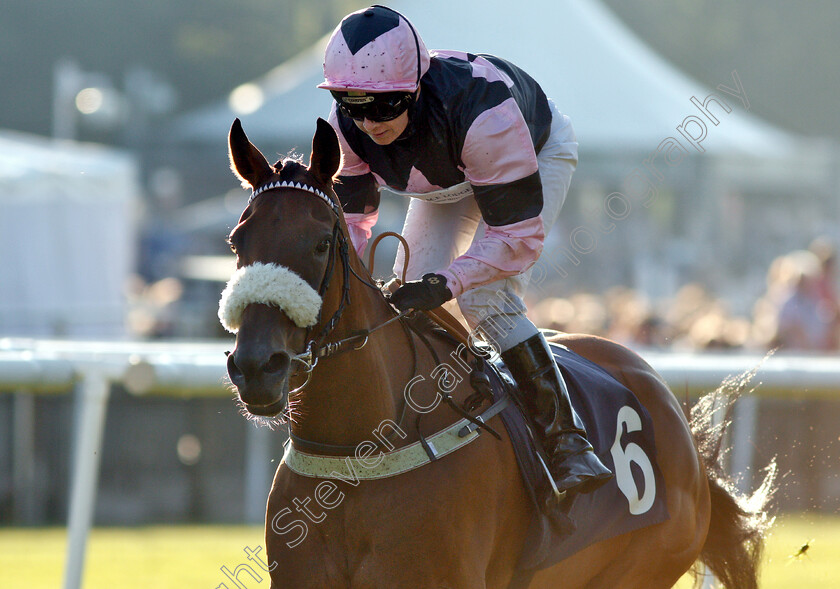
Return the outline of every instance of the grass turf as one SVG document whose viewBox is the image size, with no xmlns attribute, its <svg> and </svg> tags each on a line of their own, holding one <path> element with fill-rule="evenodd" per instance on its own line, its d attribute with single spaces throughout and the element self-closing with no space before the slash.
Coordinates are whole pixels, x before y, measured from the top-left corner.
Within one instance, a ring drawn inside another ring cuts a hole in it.
<svg viewBox="0 0 840 589">
<path fill-rule="evenodd" d="M 261 578 L 259 582 L 242 567 L 238 577 L 239 583 L 250 589 L 270 587 L 267 575 L 256 561 L 248 559 L 246 548 L 265 562 L 262 528 L 241 526 L 151 526 L 135 528 L 96 528 L 89 540 L 83 588 L 88 589 L 167 589 L 237 587 L 221 569 L 233 570 L 245 563 Z M 763 561 L 761 587 L 765 589 L 821 589 L 840 586 L 840 516 L 804 514 L 779 517 L 768 540 Z M 55 589 L 62 586 L 66 551 L 66 532 L 62 529 L 0 528 L 0 586 L 4 589 Z M 684 578 L 676 587 L 683 589 L 691 587 L 690 579 Z M 797 555 L 806 543 L 808 548 L 805 554 Z"/>
</svg>

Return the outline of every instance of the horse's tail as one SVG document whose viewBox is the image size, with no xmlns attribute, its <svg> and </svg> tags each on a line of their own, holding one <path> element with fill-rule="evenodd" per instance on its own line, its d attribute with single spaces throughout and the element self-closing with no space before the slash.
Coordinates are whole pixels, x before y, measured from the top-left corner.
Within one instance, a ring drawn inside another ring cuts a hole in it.
<svg viewBox="0 0 840 589">
<path fill-rule="evenodd" d="M 722 445 L 730 422 L 729 417 L 731 408 L 756 371 L 753 371 L 724 382 L 719 389 L 706 395 L 691 409 L 690 424 L 706 473 L 710 492 L 711 514 L 709 530 L 699 560 L 726 589 L 757 589 L 758 569 L 764 543 L 764 536 L 774 519 L 767 514 L 767 505 L 775 490 L 776 461 L 768 464 L 764 481 L 752 495 L 740 493 L 724 470 Z"/>
</svg>

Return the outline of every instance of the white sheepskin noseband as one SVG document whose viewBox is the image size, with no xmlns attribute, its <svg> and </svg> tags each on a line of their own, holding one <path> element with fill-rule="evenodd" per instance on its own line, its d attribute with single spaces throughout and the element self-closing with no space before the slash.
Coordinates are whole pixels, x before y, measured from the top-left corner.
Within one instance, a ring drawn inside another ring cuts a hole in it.
<svg viewBox="0 0 840 589">
<path fill-rule="evenodd" d="M 271 305 L 281 309 L 299 327 L 303 328 L 313 326 L 317 321 L 322 302 L 320 295 L 306 282 L 299 276 L 288 268 L 272 264 L 255 263 L 239 269 L 233 274 L 222 293 L 218 315 L 223 326 L 231 333 L 236 333 L 241 325 L 242 313 L 249 304 L 256 303 Z"/>
</svg>

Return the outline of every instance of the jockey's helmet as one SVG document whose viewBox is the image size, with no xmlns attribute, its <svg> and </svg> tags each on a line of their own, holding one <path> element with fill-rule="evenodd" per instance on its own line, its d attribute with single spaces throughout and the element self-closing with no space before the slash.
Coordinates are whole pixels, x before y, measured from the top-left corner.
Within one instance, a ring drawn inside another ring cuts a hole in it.
<svg viewBox="0 0 840 589">
<path fill-rule="evenodd" d="M 421 78 L 429 68 L 430 60 L 429 53 L 423 41 L 409 21 L 401 14 L 387 7 L 376 5 L 347 15 L 334 31 L 326 48 L 323 68 L 325 80 L 317 87 L 335 91 L 392 92 L 413 92 L 417 90 Z"/>
</svg>

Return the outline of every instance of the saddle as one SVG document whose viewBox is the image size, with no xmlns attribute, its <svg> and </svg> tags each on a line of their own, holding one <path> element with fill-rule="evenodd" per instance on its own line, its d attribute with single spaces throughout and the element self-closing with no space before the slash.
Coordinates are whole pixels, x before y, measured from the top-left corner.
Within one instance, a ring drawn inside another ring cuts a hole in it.
<svg viewBox="0 0 840 589">
<path fill-rule="evenodd" d="M 542 497 L 551 492 L 546 472 L 538 455 L 543 451 L 531 430 L 527 414 L 515 403 L 509 403 L 499 414 L 511 440 L 521 475 L 532 504 L 529 532 L 518 562 L 519 573 L 510 587 L 526 587 L 531 576 L 538 570 L 549 567 L 594 543 L 644 527 L 654 525 L 668 519 L 664 481 L 656 460 L 656 450 L 652 420 L 635 395 L 600 367 L 559 344 L 552 343 L 551 348 L 569 389 L 571 401 L 586 426 L 589 441 L 602 462 L 615 473 L 616 477 L 592 493 L 571 495 L 558 505 L 553 513 L 544 513 Z M 491 383 L 494 403 L 513 396 L 511 390 L 515 383 L 501 361 L 483 363 L 483 371 Z"/>
</svg>

